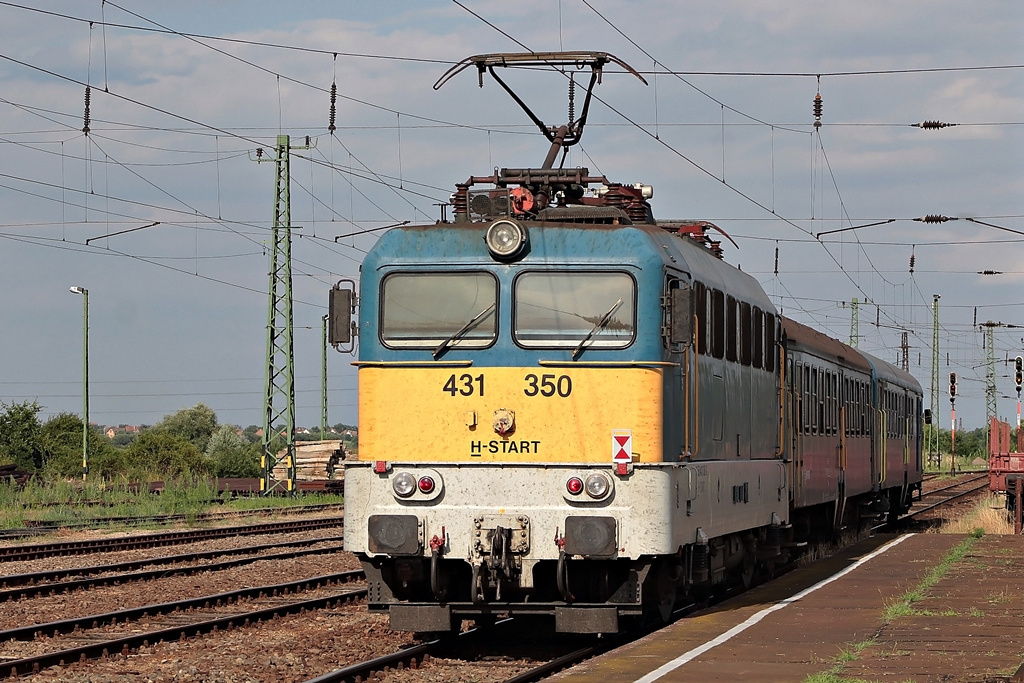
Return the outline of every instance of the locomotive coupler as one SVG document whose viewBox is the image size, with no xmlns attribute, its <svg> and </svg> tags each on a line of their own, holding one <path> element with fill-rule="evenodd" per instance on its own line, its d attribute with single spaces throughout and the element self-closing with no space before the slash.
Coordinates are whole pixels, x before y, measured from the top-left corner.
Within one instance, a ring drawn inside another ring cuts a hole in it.
<svg viewBox="0 0 1024 683">
<path fill-rule="evenodd" d="M 446 529 L 442 525 L 440 537 L 435 534 L 430 541 L 429 546 L 431 551 L 430 580 L 431 589 L 436 599 L 440 601 L 444 601 L 447 591 L 447 586 L 441 573 L 440 564 L 440 559 L 443 554 L 447 541 Z"/>
</svg>

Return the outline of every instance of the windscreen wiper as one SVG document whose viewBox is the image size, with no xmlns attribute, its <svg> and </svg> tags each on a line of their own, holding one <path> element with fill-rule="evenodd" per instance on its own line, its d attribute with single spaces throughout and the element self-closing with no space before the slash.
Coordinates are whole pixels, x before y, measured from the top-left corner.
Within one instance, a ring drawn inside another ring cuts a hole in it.
<svg viewBox="0 0 1024 683">
<path fill-rule="evenodd" d="M 433 352 L 433 358 L 436 360 L 447 348 L 478 323 L 490 312 L 496 307 L 496 302 L 492 302 L 490 305 L 471 318 L 466 324 L 436 347 Z"/>
<path fill-rule="evenodd" d="M 581 353 L 586 343 L 609 323 L 613 315 L 622 304 L 624 300 L 620 297 L 595 325 L 581 341 L 572 352 L 572 359 L 576 360 Z"/>
</svg>

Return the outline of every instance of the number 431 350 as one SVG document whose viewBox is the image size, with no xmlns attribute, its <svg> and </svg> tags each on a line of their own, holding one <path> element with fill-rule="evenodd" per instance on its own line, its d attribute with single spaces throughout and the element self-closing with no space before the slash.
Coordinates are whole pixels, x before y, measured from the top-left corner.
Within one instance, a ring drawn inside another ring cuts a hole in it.
<svg viewBox="0 0 1024 683">
<path fill-rule="evenodd" d="M 566 399 L 572 392 L 572 379 L 566 375 L 543 374 L 539 377 L 534 374 L 527 374 L 524 379 L 526 386 L 523 391 L 526 396 L 538 396 L 550 397 L 556 395 Z M 454 397 L 458 394 L 463 396 L 484 395 L 484 374 L 473 376 L 467 373 L 460 375 L 452 374 L 444 385 L 442 391 Z"/>
</svg>

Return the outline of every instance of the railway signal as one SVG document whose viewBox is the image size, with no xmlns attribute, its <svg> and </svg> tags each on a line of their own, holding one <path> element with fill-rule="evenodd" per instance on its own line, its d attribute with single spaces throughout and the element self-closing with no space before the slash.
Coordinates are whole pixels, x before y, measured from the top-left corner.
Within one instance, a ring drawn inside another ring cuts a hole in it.
<svg viewBox="0 0 1024 683">
<path fill-rule="evenodd" d="M 949 374 L 949 391 L 951 407 L 951 474 L 955 474 L 956 469 L 955 450 L 955 435 L 956 429 L 955 406 L 955 399 L 957 391 L 957 375 L 954 371 Z"/>
<path fill-rule="evenodd" d="M 1018 400 L 1017 413 L 1018 444 L 1020 443 L 1021 413 L 1021 396 L 1022 384 L 1024 384 L 1024 357 L 1018 355 L 1015 359 L 1015 368 L 1014 375 Z"/>
</svg>

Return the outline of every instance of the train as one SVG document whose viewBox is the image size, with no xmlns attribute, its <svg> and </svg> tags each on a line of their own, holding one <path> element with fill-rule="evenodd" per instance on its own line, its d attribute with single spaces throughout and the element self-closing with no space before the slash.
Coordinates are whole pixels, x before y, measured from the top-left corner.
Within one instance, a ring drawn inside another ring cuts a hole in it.
<svg viewBox="0 0 1024 683">
<path fill-rule="evenodd" d="M 359 282 L 340 282 L 330 291 L 330 340 L 343 351 L 357 348 L 359 456 L 344 461 L 345 548 L 358 556 L 367 576 L 369 610 L 388 614 L 393 630 L 447 632 L 468 619 L 485 624 L 502 615 L 552 617 L 557 633 L 615 633 L 645 619 L 666 619 L 683 600 L 702 599 L 721 587 L 767 575 L 812 542 L 905 513 L 920 495 L 922 476 L 922 389 L 908 372 L 781 315 L 756 279 L 724 261 L 721 229 L 706 220 L 655 220 L 651 185 L 615 183 L 582 167 L 557 168 L 557 155 L 580 138 L 594 86 L 607 64 L 626 66 L 607 52 L 474 55 L 446 75 L 474 66 L 482 76 L 504 66 L 591 69 L 582 115 L 560 126 L 546 126 L 516 97 L 551 143 L 538 168 L 502 168 L 456 185 L 451 220 L 392 228 L 381 235 L 362 263 Z"/>
</svg>

